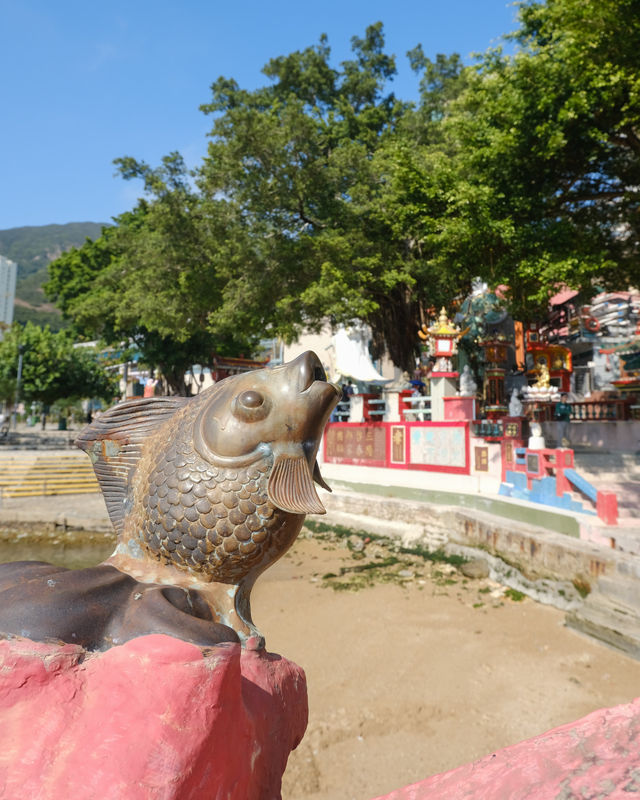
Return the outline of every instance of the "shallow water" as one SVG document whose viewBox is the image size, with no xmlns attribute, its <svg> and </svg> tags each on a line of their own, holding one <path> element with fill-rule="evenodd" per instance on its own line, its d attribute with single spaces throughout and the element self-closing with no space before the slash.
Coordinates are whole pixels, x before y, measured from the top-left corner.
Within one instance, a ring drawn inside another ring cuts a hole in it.
<svg viewBox="0 0 640 800">
<path fill-rule="evenodd" d="M 45 562 L 73 569 L 79 569 L 99 564 L 112 553 L 115 547 L 115 535 L 110 533 L 93 532 L 76 530 L 72 531 L 13 530 L 1 529 L 0 534 L 0 563 L 28 560 Z"/>
</svg>

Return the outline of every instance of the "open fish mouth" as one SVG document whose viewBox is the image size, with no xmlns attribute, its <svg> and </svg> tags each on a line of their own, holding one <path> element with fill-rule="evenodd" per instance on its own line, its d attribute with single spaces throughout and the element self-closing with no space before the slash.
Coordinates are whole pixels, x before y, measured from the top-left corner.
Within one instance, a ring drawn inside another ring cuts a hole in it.
<svg viewBox="0 0 640 800">
<path fill-rule="evenodd" d="M 324 368 L 317 355 L 311 351 L 307 351 L 290 363 L 288 367 L 293 370 L 297 370 L 297 388 L 299 393 L 303 393 L 309 390 L 315 383 L 324 384 L 324 387 L 319 387 L 329 400 L 334 394 L 339 398 L 341 394 L 339 387 L 327 380 L 327 376 Z"/>
<path fill-rule="evenodd" d="M 308 350 L 285 366 L 291 377 L 291 382 L 305 403 L 307 414 L 306 421 L 298 430 L 299 437 L 296 449 L 274 447 L 275 460 L 274 467 L 269 483 L 269 497 L 277 507 L 296 513 L 327 513 L 313 487 L 314 482 L 328 491 L 332 491 L 322 477 L 316 457 L 325 423 L 342 395 L 339 387 L 327 381 L 326 373 L 317 355 Z"/>
<path fill-rule="evenodd" d="M 304 392 L 316 381 L 328 383 L 325 370 L 316 354 L 308 350 L 291 363 L 291 369 L 298 369 L 298 392 Z"/>
<path fill-rule="evenodd" d="M 317 355 L 311 351 L 307 351 L 299 356 L 287 365 L 287 369 L 294 373 L 291 380 L 304 403 L 306 414 L 306 423 L 299 429 L 300 441 L 309 455 L 309 463 L 312 470 L 317 472 L 317 466 L 313 467 L 316 452 L 322 432 L 331 412 L 337 404 L 341 396 L 340 388 L 327 380 L 326 372 Z"/>
<path fill-rule="evenodd" d="M 339 387 L 327 380 L 327 374 L 317 355 L 311 351 L 307 351 L 287 365 L 289 369 L 297 371 L 295 382 L 299 394 L 308 393 L 311 401 L 317 408 L 317 412 L 330 414 L 338 402 L 342 393 Z M 311 400 L 311 395 L 317 395 L 317 400 L 315 397 Z"/>
</svg>

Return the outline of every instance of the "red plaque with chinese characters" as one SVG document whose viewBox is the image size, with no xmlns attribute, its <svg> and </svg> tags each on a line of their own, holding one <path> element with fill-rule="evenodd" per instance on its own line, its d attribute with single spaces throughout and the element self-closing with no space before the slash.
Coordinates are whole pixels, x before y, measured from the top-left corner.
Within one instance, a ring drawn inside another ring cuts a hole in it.
<svg viewBox="0 0 640 800">
<path fill-rule="evenodd" d="M 372 425 L 360 425 L 335 423 L 327 426 L 325 433 L 325 461 L 330 462 L 364 464 L 372 466 L 384 466 L 386 462 L 386 432 L 385 427 Z"/>
</svg>

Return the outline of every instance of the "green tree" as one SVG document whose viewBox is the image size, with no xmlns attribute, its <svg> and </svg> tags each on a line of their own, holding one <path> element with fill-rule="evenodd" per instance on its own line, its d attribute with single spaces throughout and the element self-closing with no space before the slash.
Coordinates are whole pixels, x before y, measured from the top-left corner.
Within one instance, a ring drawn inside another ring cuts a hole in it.
<svg viewBox="0 0 640 800">
<path fill-rule="evenodd" d="M 201 108 L 213 118 L 208 156 L 191 180 L 178 153 L 166 157 L 157 169 L 129 157 L 117 160 L 123 178 L 142 180 L 147 197 L 98 240 L 64 256 L 52 266 L 48 289 L 80 331 L 114 342 L 135 339 L 149 363 L 159 365 L 177 392 L 189 362 L 207 363 L 207 353 L 247 353 L 256 335 L 279 335 L 289 341 L 304 329 L 365 319 L 372 326 L 376 354 L 386 349 L 397 366 L 412 367 L 417 327 L 430 314 L 470 289 L 472 277 L 508 286 L 511 312 L 523 319 L 544 315 L 550 294 L 562 283 L 580 289 L 638 282 L 640 156 L 640 21 L 632 0 L 551 0 L 521 3 L 513 56 L 492 49 L 466 68 L 456 54 L 428 59 L 418 45 L 408 55 L 422 81 L 419 106 L 400 102 L 387 88 L 395 73 L 395 59 L 386 53 L 380 22 L 352 41 L 353 57 L 334 68 L 326 36 L 316 46 L 271 60 L 264 69 L 269 84 L 250 92 L 221 77 L 212 86 L 212 101 Z"/>
<path fill-rule="evenodd" d="M 57 302 L 65 317 L 73 321 L 75 332 L 90 338 L 99 338 L 111 345 L 133 342 L 145 363 L 160 370 L 174 393 L 186 393 L 184 375 L 194 362 L 210 366 L 214 355 L 238 355 L 252 352 L 256 337 L 240 328 L 223 335 L 212 333 L 208 328 L 209 319 L 220 303 L 222 283 L 218 271 L 227 238 L 223 203 L 209 202 L 206 217 L 202 214 L 200 199 L 190 187 L 186 169 L 181 157 L 175 153 L 164 158 L 161 166 L 155 169 L 132 158 L 118 158 L 117 162 L 124 179 L 142 179 L 148 198 L 139 201 L 135 209 L 116 218 L 114 227 L 104 228 L 101 237 L 63 255 L 49 266 L 50 279 L 45 286 L 48 295 Z"/>
<path fill-rule="evenodd" d="M 421 299 L 414 294 L 413 262 L 416 254 L 408 252 L 406 240 L 395 237 L 391 219 L 380 205 L 381 177 L 376 155 L 391 138 L 407 107 L 385 89 L 395 73 L 395 58 L 385 53 L 382 25 L 378 23 L 367 28 L 364 38 L 352 38 L 353 57 L 334 70 L 326 37 L 316 46 L 271 60 L 263 70 L 271 83 L 249 93 L 231 80 L 221 78 L 212 85 L 213 100 L 202 109 L 215 115 L 208 155 L 198 175 L 204 198 L 224 198 L 233 224 L 233 248 L 229 248 L 221 307 L 209 324 L 220 333 L 241 326 L 269 331 L 291 340 L 306 327 L 317 329 L 328 320 L 335 324 L 364 318 L 372 327 L 377 352 L 387 349 L 398 365 L 410 363 Z"/>
<path fill-rule="evenodd" d="M 640 19 L 631 0 L 550 0 L 520 4 L 520 28 L 513 37 L 519 48 L 513 56 L 489 50 L 475 67 L 468 67 L 445 83 L 453 93 L 444 105 L 436 106 L 431 95 L 423 96 L 423 114 L 439 132 L 409 154 L 409 164 L 397 160 L 390 171 L 394 190 L 389 213 L 426 249 L 435 275 L 449 269 L 456 289 L 457 275 L 471 272 L 485 278 L 491 285 L 508 284 L 511 310 L 523 319 L 545 314 L 549 296 L 562 284 L 589 291 L 597 284 L 620 287 L 638 281 L 640 170 L 640 74 L 638 58 L 640 43 Z"/>
<path fill-rule="evenodd" d="M 28 402 L 35 401 L 48 405 L 63 399 L 72 400 L 96 397 L 111 401 L 117 393 L 117 382 L 109 376 L 98 360 L 94 349 L 86 347 L 75 347 L 72 334 L 66 330 L 54 333 L 48 327 L 42 328 L 29 323 L 22 327 L 15 323 L 10 330 L 6 331 L 0 343 L 0 394 L 3 400 L 13 402 L 15 395 L 19 355 L 19 346 L 23 347 L 23 365 L 20 392 L 20 398 Z"/>
</svg>

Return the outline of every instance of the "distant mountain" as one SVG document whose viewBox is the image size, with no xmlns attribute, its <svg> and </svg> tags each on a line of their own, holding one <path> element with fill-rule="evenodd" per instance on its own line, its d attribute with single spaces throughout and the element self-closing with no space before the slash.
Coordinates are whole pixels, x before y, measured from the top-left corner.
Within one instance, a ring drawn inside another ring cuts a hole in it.
<svg viewBox="0 0 640 800">
<path fill-rule="evenodd" d="M 59 311 L 52 304 L 47 302 L 41 286 L 48 280 L 47 265 L 65 251 L 82 245 L 87 238 L 96 239 L 101 235 L 103 223 L 84 222 L 59 225 L 32 226 L 0 230 L 0 254 L 17 263 L 18 267 L 14 319 L 23 323 L 29 320 L 40 325 L 50 324 L 53 329 L 58 329 L 64 325 Z"/>
</svg>

